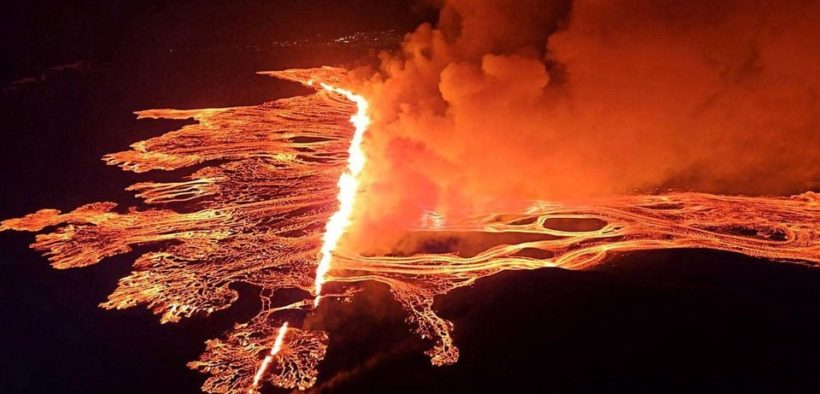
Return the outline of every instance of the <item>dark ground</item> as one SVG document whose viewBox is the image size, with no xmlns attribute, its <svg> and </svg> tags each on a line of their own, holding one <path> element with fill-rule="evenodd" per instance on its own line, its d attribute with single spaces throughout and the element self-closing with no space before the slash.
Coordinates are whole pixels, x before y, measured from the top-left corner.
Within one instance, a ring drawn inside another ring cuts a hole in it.
<svg viewBox="0 0 820 394">
<path fill-rule="evenodd" d="M 605 267 L 586 273 L 553 269 L 502 273 L 440 299 L 436 308 L 456 325 L 455 339 L 463 354 L 457 366 L 433 368 L 421 352 L 429 346 L 409 332 L 402 312 L 383 287 L 372 285 L 351 304 L 327 303 L 332 342 L 319 379 L 331 393 L 536 392 L 575 393 L 625 392 L 820 393 L 817 358 L 820 353 L 820 271 L 719 252 L 683 250 L 617 255 Z M 133 110 L 168 107 L 189 108 L 251 104 L 301 92 L 293 85 L 254 75 L 258 70 L 349 62 L 367 50 L 321 46 L 276 49 L 270 42 L 297 39 L 318 31 L 327 36 L 393 28 L 405 31 L 430 15 L 411 14 L 401 2 L 329 1 L 204 5 L 200 2 L 68 5 L 35 3 L 3 13 L 3 42 L 0 175 L 0 218 L 16 217 L 45 207 L 67 210 L 91 201 L 135 202 L 123 188 L 137 180 L 174 178 L 180 173 L 140 176 L 106 166 L 98 159 L 105 153 L 122 150 L 130 143 L 174 128 L 176 121 L 134 121 Z M 43 258 L 26 247 L 34 237 L 24 233 L 1 233 L 0 238 L 0 393 L 196 393 L 205 376 L 184 367 L 201 353 L 204 343 L 258 310 L 251 288 L 229 311 L 163 326 L 143 308 L 110 312 L 97 307 L 128 271 L 136 253 L 112 258 L 89 268 L 61 271 L 51 269 Z M 70 69 L 46 71 L 53 66 L 78 63 Z M 30 82 L 12 84 L 31 76 Z"/>
</svg>

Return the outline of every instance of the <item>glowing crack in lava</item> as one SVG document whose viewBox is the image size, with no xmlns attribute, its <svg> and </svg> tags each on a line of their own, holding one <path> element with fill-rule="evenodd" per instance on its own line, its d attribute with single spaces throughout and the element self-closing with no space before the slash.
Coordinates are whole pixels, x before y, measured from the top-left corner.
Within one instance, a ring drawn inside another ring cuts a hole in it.
<svg viewBox="0 0 820 394">
<path fill-rule="evenodd" d="M 0 230 L 49 231 L 37 235 L 32 247 L 47 256 L 56 269 L 80 267 L 97 263 L 104 258 L 131 251 L 134 245 L 154 245 L 155 249 L 136 258 L 133 270 L 101 306 L 110 310 L 145 305 L 167 323 L 197 314 L 208 314 L 228 308 L 239 296 L 232 284 L 245 283 L 260 288 L 261 311 L 248 321 L 237 325 L 222 338 L 207 340 L 205 352 L 188 366 L 209 375 L 202 388 L 211 393 L 253 393 L 266 381 L 278 387 L 306 389 L 316 383 L 319 363 L 325 356 L 329 334 L 295 327 L 279 313 L 284 310 L 313 309 L 322 297 L 340 296 L 321 291 L 323 284 L 333 282 L 354 291 L 358 282 L 375 281 L 387 284 L 418 334 L 434 343 L 428 353 L 435 366 L 457 362 L 458 351 L 451 338 L 452 324 L 436 315 L 432 308 L 434 297 L 501 271 L 554 267 L 582 269 L 594 266 L 614 252 L 671 248 L 708 248 L 815 266 L 820 262 L 820 197 L 811 191 L 792 197 L 746 197 L 685 193 L 608 198 L 569 205 L 544 201 L 503 205 L 482 216 L 446 217 L 431 211 L 421 218 L 419 228 L 409 229 L 398 252 L 390 256 L 362 256 L 351 250 L 340 250 L 338 242 L 349 222 L 357 189 L 357 176 L 365 161 L 360 142 L 367 125 L 366 100 L 339 86 L 344 86 L 345 70 L 323 68 L 263 73 L 320 88 L 313 94 L 251 106 L 194 110 L 152 110 L 138 112 L 138 118 L 193 119 L 197 122 L 163 135 L 133 144 L 130 150 L 108 155 L 103 160 L 129 171 L 172 170 L 202 166 L 180 182 L 142 182 L 128 187 L 150 207 L 117 211 L 113 202 L 91 203 L 64 214 L 51 208 L 1 223 Z M 286 305 L 275 305 L 273 295 L 285 288 L 300 289 L 314 297 Z M 436 237 L 472 239 L 452 249 L 432 254 L 423 245 Z"/>
<path fill-rule="evenodd" d="M 284 338 L 288 328 L 288 322 L 285 322 L 279 329 L 274 343 L 269 354 L 264 358 L 254 377 L 251 389 L 249 389 L 249 392 L 253 392 L 258 386 L 259 382 L 269 366 L 274 356 L 278 354 L 281 349 Z"/>
<path fill-rule="evenodd" d="M 367 112 L 369 103 L 361 96 L 344 89 L 334 87 L 325 83 L 320 83 L 323 89 L 340 94 L 357 105 L 357 111 L 351 118 L 351 122 L 355 127 L 348 153 L 348 168 L 340 177 L 338 182 L 339 192 L 338 196 L 339 210 L 331 216 L 326 226 L 315 281 L 315 300 L 314 305 L 318 307 L 321 297 L 321 292 L 325 277 L 330 268 L 332 253 L 349 224 L 350 219 L 358 186 L 357 176 L 362 170 L 365 164 L 365 156 L 361 146 L 364 134 L 370 122 Z M 309 86 L 313 85 L 313 80 L 306 81 Z"/>
</svg>

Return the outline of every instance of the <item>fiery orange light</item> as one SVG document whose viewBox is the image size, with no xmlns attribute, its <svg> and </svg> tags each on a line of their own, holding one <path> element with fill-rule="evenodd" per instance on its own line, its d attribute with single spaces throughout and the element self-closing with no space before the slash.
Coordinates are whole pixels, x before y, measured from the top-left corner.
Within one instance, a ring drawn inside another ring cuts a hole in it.
<svg viewBox="0 0 820 394">
<path fill-rule="evenodd" d="M 556 267 L 581 270 L 599 264 L 612 252 L 681 248 L 708 248 L 816 266 L 820 263 L 820 197 L 814 191 L 791 197 L 747 197 L 686 193 L 622 196 L 567 205 L 547 200 L 500 206 L 483 215 L 460 217 L 431 211 L 421 217 L 421 228 L 407 229 L 410 252 L 404 255 L 362 256 L 354 250 L 343 250 L 338 243 L 350 224 L 365 158 L 361 142 L 370 122 L 366 99 L 342 88 L 343 69 L 324 68 L 265 73 L 320 88 L 315 93 L 254 106 L 192 110 L 151 110 L 138 112 L 140 118 L 195 119 L 195 124 L 132 145 L 130 150 L 104 156 L 105 161 L 129 171 L 173 170 L 208 163 L 181 182 L 141 182 L 128 187 L 151 208 L 132 208 L 118 212 L 114 202 L 91 203 L 65 213 L 51 208 L 0 222 L 0 230 L 40 231 L 31 247 L 46 255 L 56 269 L 83 267 L 131 250 L 134 245 L 156 245 L 156 249 L 138 257 L 133 270 L 101 306 L 110 310 L 144 305 L 170 323 L 198 314 L 207 315 L 228 308 L 240 295 L 230 286 L 242 282 L 261 288 L 262 310 L 248 322 L 236 325 L 221 338 L 207 341 L 205 352 L 188 366 L 209 375 L 201 389 L 211 393 L 244 393 L 256 389 L 266 381 L 278 387 L 305 389 L 315 384 L 328 341 L 328 333 L 293 327 L 276 316 L 281 310 L 314 309 L 321 299 L 323 285 L 329 282 L 353 285 L 362 281 L 383 282 L 406 311 L 416 333 L 434 344 L 427 353 L 435 366 L 456 363 L 460 353 L 452 338 L 453 324 L 437 315 L 432 306 L 434 298 L 501 271 Z M 486 243 L 470 253 L 430 253 L 412 242 L 456 233 L 500 237 L 504 242 Z M 316 296 L 286 305 L 275 305 L 275 293 L 285 288 L 297 288 Z M 593 226 L 568 229 L 555 224 L 564 221 L 592 222 Z"/>
<path fill-rule="evenodd" d="M 253 393 L 258 385 L 263 375 L 269 366 L 274 356 L 278 354 L 281 349 L 284 338 L 288 328 L 288 322 L 285 322 L 279 329 L 274 344 L 271 348 L 270 352 L 263 360 L 263 361 L 255 375 L 253 381 L 252 386 L 249 390 L 249 393 Z"/>
<path fill-rule="evenodd" d="M 364 97 L 344 89 L 332 86 L 326 83 L 321 83 L 321 87 L 328 91 L 340 94 L 356 104 L 357 112 L 349 118 L 354 127 L 354 131 L 348 152 L 347 167 L 346 171 L 341 174 L 338 183 L 339 192 L 337 198 L 339 205 L 338 211 L 332 215 L 327 223 L 320 252 L 320 259 L 316 270 L 315 287 L 315 296 L 314 305 L 318 306 L 321 299 L 321 293 L 326 274 L 330 269 L 333 252 L 346 229 L 349 225 L 359 184 L 357 177 L 364 167 L 366 158 L 362 148 L 362 143 L 365 131 L 370 123 L 370 119 L 367 113 L 368 109 L 368 102 Z M 312 85 L 313 81 L 309 80 L 307 85 Z"/>
</svg>

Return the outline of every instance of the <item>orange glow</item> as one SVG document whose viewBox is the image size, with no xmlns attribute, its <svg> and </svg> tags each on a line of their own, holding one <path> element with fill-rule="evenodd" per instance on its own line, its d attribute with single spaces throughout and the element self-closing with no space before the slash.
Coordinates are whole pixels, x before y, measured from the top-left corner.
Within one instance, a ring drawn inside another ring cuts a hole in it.
<svg viewBox="0 0 820 394">
<path fill-rule="evenodd" d="M 250 393 L 254 392 L 260 381 L 263 375 L 269 366 L 274 356 L 278 354 L 281 349 L 284 337 L 287 331 L 288 327 L 288 322 L 285 322 L 279 329 L 274 344 L 271 348 L 270 352 L 264 359 L 257 372 L 254 377 L 252 386 L 249 390 Z"/>
<path fill-rule="evenodd" d="M 347 90 L 331 86 L 325 83 L 321 83 L 322 88 L 328 91 L 340 94 L 356 104 L 358 111 L 349 119 L 354 126 L 354 132 L 348 152 L 348 163 L 346 171 L 341 174 L 338 184 L 339 192 L 337 198 L 339 205 L 338 211 L 332 215 L 327 223 L 320 252 L 320 259 L 316 270 L 315 289 L 315 298 L 314 305 L 318 306 L 321 299 L 321 292 L 325 277 L 331 266 L 332 254 L 345 230 L 349 226 L 358 187 L 357 177 L 364 167 L 366 158 L 362 148 L 363 137 L 371 120 L 367 115 L 368 103 L 365 98 Z M 313 81 L 309 79 L 308 84 L 312 85 Z"/>
<path fill-rule="evenodd" d="M 66 213 L 50 208 L 0 223 L 0 229 L 39 232 L 32 246 L 60 269 L 94 265 L 104 258 L 129 252 L 137 245 L 155 248 L 137 258 L 132 271 L 101 306 L 109 310 L 143 305 L 170 324 L 195 315 L 207 315 L 230 307 L 240 295 L 231 285 L 246 283 L 260 289 L 261 310 L 254 318 L 235 326 L 221 337 L 209 340 L 200 358 L 187 365 L 208 375 L 201 389 L 210 393 L 253 393 L 266 381 L 278 387 L 304 390 L 314 385 L 329 342 L 328 333 L 281 324 L 281 311 L 314 310 L 322 296 L 322 286 L 333 281 L 353 292 L 361 281 L 383 282 L 406 311 L 413 330 L 433 346 L 427 353 L 433 365 L 455 364 L 460 353 L 452 337 L 453 325 L 433 311 L 433 299 L 505 270 L 527 270 L 551 267 L 578 270 L 596 266 L 613 253 L 654 249 L 707 248 L 817 267 L 820 262 L 820 196 L 812 191 L 790 197 L 745 197 L 692 193 L 616 196 L 569 204 L 552 201 L 507 202 L 462 216 L 425 207 L 417 228 L 400 229 L 407 235 L 390 255 L 362 255 L 362 251 L 345 249 L 339 241 L 349 226 L 366 160 L 361 143 L 369 124 L 367 99 L 344 89 L 345 70 L 324 68 L 264 73 L 321 88 L 311 94 L 253 106 L 191 110 L 158 109 L 138 112 L 139 118 L 195 119 L 193 125 L 133 144 L 129 150 L 104 156 L 107 163 L 131 171 L 173 170 L 204 165 L 180 182 L 140 182 L 129 187 L 146 205 L 119 210 L 113 202 L 91 203 Z M 496 240 L 459 244 L 447 253 L 430 253 L 423 241 L 438 238 L 492 238 Z M 299 288 L 311 296 L 287 305 L 276 305 L 278 290 Z"/>
</svg>

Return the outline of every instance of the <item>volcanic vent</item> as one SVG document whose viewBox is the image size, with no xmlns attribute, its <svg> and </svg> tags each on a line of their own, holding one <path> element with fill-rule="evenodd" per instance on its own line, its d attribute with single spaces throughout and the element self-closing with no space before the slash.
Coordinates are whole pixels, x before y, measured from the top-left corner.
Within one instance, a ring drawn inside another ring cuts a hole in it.
<svg viewBox="0 0 820 394">
<path fill-rule="evenodd" d="M 247 283 L 261 289 L 262 309 L 250 321 L 237 325 L 222 338 L 209 340 L 204 354 L 189 366 L 210 375 L 202 389 L 207 392 L 224 393 L 255 392 L 265 380 L 279 387 L 305 389 L 314 384 L 327 347 L 328 333 L 299 329 L 297 321 L 287 321 L 279 311 L 296 309 L 313 310 L 323 297 L 350 297 L 360 282 L 377 281 L 386 284 L 408 314 L 408 320 L 419 335 L 433 342 L 428 354 L 435 365 L 456 363 L 460 353 L 450 336 L 454 326 L 434 313 L 433 298 L 500 271 L 559 267 L 578 270 L 596 265 L 612 252 L 672 248 L 710 248 L 815 266 L 820 260 L 820 205 L 816 194 L 809 192 L 793 197 L 738 197 L 691 193 L 625 196 L 568 204 L 540 201 L 499 205 L 486 214 L 448 217 L 429 211 L 408 234 L 399 254 L 367 256 L 338 247 L 356 203 L 358 175 L 366 161 L 361 145 L 368 121 L 367 100 L 344 88 L 347 76 L 343 69 L 323 68 L 265 73 L 317 88 L 312 94 L 252 106 L 193 110 L 151 110 L 138 112 L 139 118 L 196 119 L 196 123 L 163 135 L 133 144 L 130 150 L 107 155 L 105 161 L 129 171 L 173 170 L 200 164 L 206 165 L 179 182 L 141 182 L 128 187 L 149 206 L 117 210 L 114 202 L 91 203 L 64 214 L 52 208 L 2 222 L 1 230 L 40 231 L 31 247 L 45 254 L 57 269 L 87 266 L 140 245 L 155 245 L 155 251 L 143 254 L 134 262 L 134 269 L 101 306 L 110 310 L 145 305 L 165 323 L 200 314 L 207 315 L 229 307 L 239 297 L 232 284 Z M 419 246 L 429 239 L 474 238 L 469 246 L 437 251 Z M 287 287 L 304 290 L 304 300 L 286 305 L 276 304 L 276 292 Z M 503 242 L 475 241 L 477 233 L 503 238 Z M 322 284 L 336 282 L 336 293 L 327 291 Z"/>
</svg>

